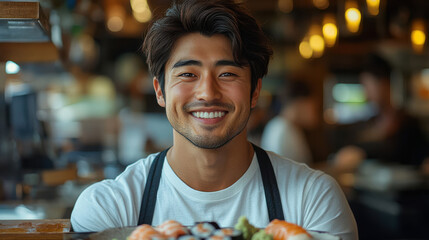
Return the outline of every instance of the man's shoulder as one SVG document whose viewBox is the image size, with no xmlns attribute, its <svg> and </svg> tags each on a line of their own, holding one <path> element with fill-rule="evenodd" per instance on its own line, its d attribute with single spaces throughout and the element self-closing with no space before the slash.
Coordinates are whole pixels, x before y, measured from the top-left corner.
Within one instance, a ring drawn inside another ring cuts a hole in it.
<svg viewBox="0 0 429 240">
<path fill-rule="evenodd" d="M 133 163 L 128 165 L 125 169 L 115 180 L 119 180 L 126 177 L 138 175 L 146 175 L 149 171 L 151 165 L 154 160 L 159 153 L 153 153 L 144 158 L 141 159 Z"/>
<path fill-rule="evenodd" d="M 274 170 L 279 186 L 288 186 L 287 189 L 294 191 L 298 190 L 304 194 L 310 194 L 325 192 L 336 192 L 335 195 L 340 191 L 339 185 L 333 177 L 319 170 L 313 169 L 304 163 L 296 162 L 278 155 L 273 152 L 267 152 L 273 165 Z"/>
<path fill-rule="evenodd" d="M 294 161 L 294 160 L 280 155 L 274 152 L 267 150 L 266 151 L 273 165 L 273 167 L 289 167 L 293 168 L 304 169 L 312 171 L 316 171 L 314 170 L 307 166 L 309 165 L 300 162 Z"/>
<path fill-rule="evenodd" d="M 134 217 L 132 214 L 139 202 L 143 193 L 145 183 L 151 165 L 157 154 L 152 154 L 129 165 L 119 176 L 114 179 L 108 179 L 92 184 L 81 193 L 77 201 L 73 210 L 71 220 L 74 227 L 79 231 L 88 231 L 101 230 L 109 226 L 114 226 L 121 222 L 126 225 Z M 89 217 L 88 212 L 97 217 L 101 220 L 97 220 L 94 216 Z M 106 221 L 99 226 L 100 222 Z M 82 226 L 82 222 L 87 224 Z"/>
</svg>

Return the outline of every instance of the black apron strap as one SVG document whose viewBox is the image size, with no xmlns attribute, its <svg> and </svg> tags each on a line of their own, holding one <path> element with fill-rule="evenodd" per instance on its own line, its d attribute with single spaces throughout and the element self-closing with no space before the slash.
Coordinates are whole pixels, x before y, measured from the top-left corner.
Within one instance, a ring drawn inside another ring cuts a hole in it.
<svg viewBox="0 0 429 240">
<path fill-rule="evenodd" d="M 284 215 L 277 183 L 272 165 L 268 155 L 264 150 L 254 145 L 253 146 L 256 153 L 263 182 L 264 190 L 270 222 L 275 219 L 284 220 Z M 143 195 L 138 221 L 138 225 L 145 224 L 151 225 L 153 217 L 159 184 L 161 176 L 163 163 L 168 149 L 167 149 L 157 155 L 151 166 Z"/>
<path fill-rule="evenodd" d="M 157 155 L 151 165 L 148 176 L 146 182 L 142 200 L 139 214 L 138 225 L 145 224 L 151 225 L 153 217 L 157 196 L 158 189 L 162 171 L 164 161 L 168 148 Z"/>
<path fill-rule="evenodd" d="M 265 150 L 262 149 L 255 145 L 253 145 L 254 149 L 256 153 L 262 177 L 265 194 L 266 201 L 269 217 L 270 222 L 275 219 L 284 220 L 284 215 L 281 200 L 277 183 L 273 167 L 270 160 L 268 155 Z"/>
</svg>

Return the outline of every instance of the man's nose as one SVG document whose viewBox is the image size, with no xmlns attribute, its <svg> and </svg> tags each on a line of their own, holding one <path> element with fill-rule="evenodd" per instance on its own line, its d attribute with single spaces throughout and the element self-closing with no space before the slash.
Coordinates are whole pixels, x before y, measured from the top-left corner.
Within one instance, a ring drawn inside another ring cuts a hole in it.
<svg viewBox="0 0 429 240">
<path fill-rule="evenodd" d="M 202 100 L 207 101 L 217 100 L 221 98 L 221 91 L 219 83 L 214 75 L 210 74 L 207 74 L 200 78 L 196 87 L 196 97 L 198 100 Z"/>
</svg>

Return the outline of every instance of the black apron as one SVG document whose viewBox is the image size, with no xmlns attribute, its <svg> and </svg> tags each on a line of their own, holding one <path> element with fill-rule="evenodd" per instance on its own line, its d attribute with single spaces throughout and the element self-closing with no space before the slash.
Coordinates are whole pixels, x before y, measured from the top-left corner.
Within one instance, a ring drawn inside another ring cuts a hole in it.
<svg viewBox="0 0 429 240">
<path fill-rule="evenodd" d="M 275 219 L 284 220 L 284 216 L 277 183 L 271 162 L 266 152 L 262 149 L 255 145 L 252 145 L 256 153 L 263 182 L 264 189 L 267 207 L 270 221 Z M 138 221 L 138 225 L 145 224 L 151 225 L 155 207 L 158 189 L 165 157 L 168 150 L 167 149 L 157 155 L 151 166 L 144 191 Z"/>
</svg>

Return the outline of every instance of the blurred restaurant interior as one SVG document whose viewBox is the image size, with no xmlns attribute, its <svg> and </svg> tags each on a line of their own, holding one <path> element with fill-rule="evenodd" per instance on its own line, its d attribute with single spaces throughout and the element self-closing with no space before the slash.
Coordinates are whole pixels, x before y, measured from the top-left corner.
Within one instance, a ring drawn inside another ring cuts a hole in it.
<svg viewBox="0 0 429 240">
<path fill-rule="evenodd" d="M 429 29 L 429 0 L 236 0 L 246 5 L 270 38 L 274 52 L 257 107 L 253 111 L 248 123 L 248 137 L 253 143 L 260 144 L 265 127 L 270 120 L 282 113 L 284 96 L 293 82 L 303 82 L 308 86 L 315 104 L 313 124 L 299 126 L 308 145 L 309 165 L 328 173 L 335 177 L 345 192 L 358 223 L 360 239 L 427 239 L 429 207 L 429 49 L 426 39 Z M 128 164 L 172 145 L 172 130 L 162 108 L 157 105 L 150 76 L 141 47 L 144 35 L 150 20 L 163 13 L 170 4 L 170 0 L 74 0 L 6 1 L 0 0 L 0 219 L 67 219 L 80 192 L 92 183 L 107 178 L 115 178 Z M 389 93 L 378 95 L 409 120 L 400 120 L 378 117 L 381 108 L 368 99 L 366 87 L 360 79 L 366 58 L 375 52 L 390 63 Z M 357 132 L 370 138 L 368 151 L 357 142 Z M 400 134 L 393 133 L 403 121 L 409 124 Z M 378 122 L 370 128 L 364 128 L 359 124 L 374 120 Z M 300 109 L 297 114 L 312 115 Z M 388 127 L 388 133 L 377 133 Z M 393 137 L 401 139 L 391 144 Z M 376 155 L 378 150 L 388 154 Z"/>
</svg>

